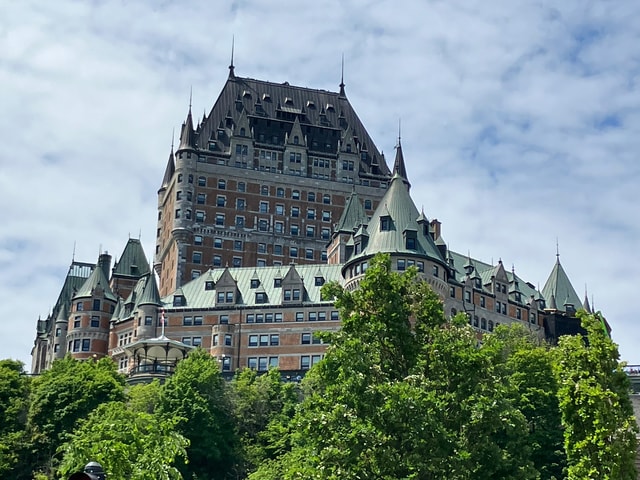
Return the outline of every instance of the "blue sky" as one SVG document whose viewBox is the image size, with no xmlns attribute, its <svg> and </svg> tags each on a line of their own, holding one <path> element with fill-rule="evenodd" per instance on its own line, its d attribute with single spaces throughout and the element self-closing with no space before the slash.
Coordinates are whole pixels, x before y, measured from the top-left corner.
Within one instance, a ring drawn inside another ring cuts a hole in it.
<svg viewBox="0 0 640 480">
<path fill-rule="evenodd" d="M 169 152 L 172 132 L 185 118 L 192 87 L 194 114 L 210 110 L 228 75 L 231 40 L 234 34 L 236 75 L 337 91 L 342 53 L 347 95 L 390 165 L 401 118 L 403 147 L 415 203 L 443 223 L 443 236 L 451 248 L 488 262 L 500 259 L 530 283 L 543 285 L 553 266 L 558 238 L 561 261 L 581 298 L 585 288 L 609 320 L 624 360 L 640 365 L 640 326 L 634 311 L 640 230 L 640 163 L 636 157 L 640 149 L 640 1 L 403 1 L 238 1 L 216 4 L 206 1 L 123 2 L 59 0 L 55 2 L 6 2 L 0 21 L 0 169 L 0 358 L 18 358 L 29 365 L 37 317 L 47 315 L 59 292 L 75 247 L 75 259 L 94 263 L 101 248 L 119 256 L 129 236 L 141 236 L 147 255 L 153 255 L 157 192 Z"/>
</svg>

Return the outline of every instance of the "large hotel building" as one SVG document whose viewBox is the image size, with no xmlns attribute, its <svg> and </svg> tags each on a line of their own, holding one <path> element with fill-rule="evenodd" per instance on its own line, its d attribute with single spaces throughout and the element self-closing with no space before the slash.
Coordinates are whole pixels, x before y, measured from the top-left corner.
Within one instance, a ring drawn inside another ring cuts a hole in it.
<svg viewBox="0 0 640 480">
<path fill-rule="evenodd" d="M 239 77 L 231 64 L 228 78 L 210 113 L 196 122 L 189 107 L 177 147 L 171 150 L 158 193 L 157 231 L 153 265 L 149 265 L 139 240 L 129 239 L 118 261 L 112 267 L 110 255 L 101 254 L 96 264 L 73 261 L 54 307 L 44 320 L 39 320 L 32 355 L 32 373 L 47 369 L 53 360 L 69 354 L 79 359 L 111 356 L 133 383 L 167 375 L 191 349 L 201 346 L 219 359 L 222 371 L 229 375 L 243 366 L 260 370 L 276 367 L 287 377 L 296 378 L 321 359 L 326 347 L 314 333 L 340 328 L 340 317 L 330 300 L 321 298 L 321 285 L 332 280 L 354 290 L 376 252 L 389 253 L 395 270 L 401 271 L 413 265 L 440 296 L 449 315 L 464 311 L 479 334 L 492 331 L 497 324 L 518 322 L 554 342 L 559 335 L 577 332 L 576 308 L 591 308 L 580 300 L 557 258 L 541 292 L 499 263 L 492 265 L 449 250 L 442 237 L 440 222 L 417 210 L 412 200 L 400 141 L 390 169 L 347 99 L 343 81 L 337 93 Z"/>
</svg>

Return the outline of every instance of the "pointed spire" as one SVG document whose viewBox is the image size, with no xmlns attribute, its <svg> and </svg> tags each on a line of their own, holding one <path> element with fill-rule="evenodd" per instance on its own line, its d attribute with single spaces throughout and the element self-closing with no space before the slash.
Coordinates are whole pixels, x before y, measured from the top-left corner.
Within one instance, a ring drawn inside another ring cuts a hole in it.
<svg viewBox="0 0 640 480">
<path fill-rule="evenodd" d="M 346 97 L 344 79 L 344 53 L 342 54 L 341 69 L 341 81 L 339 86 L 340 88 L 339 95 L 342 97 Z"/>
<path fill-rule="evenodd" d="M 553 310 L 557 310 L 557 306 L 555 296 L 552 294 L 550 298 L 549 304 L 549 308 L 547 309 Z"/>
<path fill-rule="evenodd" d="M 590 314 L 593 313 L 591 306 L 589 302 L 587 288 L 586 283 L 585 286 L 585 294 L 583 303 L 583 307 L 586 312 Z"/>
<path fill-rule="evenodd" d="M 173 131 L 172 134 L 171 148 L 168 160 L 163 179 L 160 190 L 163 190 L 167 188 L 175 172 L 175 168 L 174 145 L 174 139 L 175 131 Z"/>
<path fill-rule="evenodd" d="M 400 123 L 399 128 L 398 143 L 396 149 L 396 155 L 395 159 L 393 172 L 394 176 L 399 176 L 409 188 L 410 186 L 410 182 L 409 184 L 406 168 L 402 150 L 401 142 L 400 129 Z"/>
<path fill-rule="evenodd" d="M 232 42 L 231 57 L 229 68 L 229 78 L 235 78 L 235 74 L 234 69 L 235 69 L 234 64 L 234 51 L 235 37 L 233 34 L 232 38 Z"/>
<path fill-rule="evenodd" d="M 195 149 L 195 134 L 193 126 L 192 107 L 192 87 L 190 93 L 188 114 L 186 120 L 182 125 L 180 139 L 180 143 L 178 148 L 178 152 L 185 149 Z"/>
</svg>

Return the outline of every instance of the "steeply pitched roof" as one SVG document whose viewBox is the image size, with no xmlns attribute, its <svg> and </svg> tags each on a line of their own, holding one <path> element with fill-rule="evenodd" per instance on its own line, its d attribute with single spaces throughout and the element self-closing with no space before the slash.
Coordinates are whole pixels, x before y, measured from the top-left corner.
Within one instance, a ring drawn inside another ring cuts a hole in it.
<svg viewBox="0 0 640 480">
<path fill-rule="evenodd" d="M 150 271 L 150 267 L 139 239 L 129 238 L 124 250 L 120 258 L 116 263 L 113 270 L 113 275 L 135 277 L 140 277 L 149 273 Z"/>
<path fill-rule="evenodd" d="M 140 279 L 138 283 L 142 283 L 142 291 L 140 295 L 137 300 L 136 306 L 145 304 L 152 305 L 162 306 L 162 303 L 155 277 L 152 272 L 150 273 Z"/>
<path fill-rule="evenodd" d="M 247 115 L 255 139 L 262 137 L 266 143 L 272 143 L 275 136 L 279 145 L 283 145 L 285 136 L 291 133 L 297 118 L 309 149 L 320 154 L 335 154 L 338 150 L 338 141 L 342 138 L 342 134 L 349 126 L 361 150 L 361 171 L 366 175 L 389 176 L 390 172 L 383 158 L 346 96 L 336 92 L 293 86 L 288 83 L 276 83 L 241 77 L 234 75 L 229 76 L 209 115 L 197 133 L 197 148 L 207 150 L 212 139 L 225 145 L 226 150 L 229 146 L 229 136 L 233 133 L 233 126 L 238 124 L 243 111 Z M 222 138 L 217 134 L 220 129 L 226 132 Z M 357 153 L 356 145 L 353 152 Z M 299 143 L 304 144 L 302 138 Z"/>
<path fill-rule="evenodd" d="M 175 172 L 175 162 L 173 148 L 172 148 L 170 153 L 165 171 L 163 179 L 161 186 L 161 189 L 166 189 L 170 182 Z"/>
<path fill-rule="evenodd" d="M 420 215 L 409 193 L 408 181 L 396 173 L 393 178 L 388 189 L 369 222 L 367 229 L 369 237 L 367 245 L 362 249 L 362 253 L 353 257 L 349 261 L 355 258 L 372 255 L 378 253 L 401 253 L 422 255 L 443 265 L 447 265 L 429 233 L 425 234 L 424 230 L 417 222 Z M 411 250 L 406 248 L 406 232 L 415 232 L 416 240 L 416 248 Z M 382 220 L 385 216 L 390 220 L 389 228 L 382 229 Z"/>
<path fill-rule="evenodd" d="M 339 221 L 336 226 L 335 230 L 336 234 L 340 232 L 345 233 L 352 233 L 358 227 L 367 221 L 367 216 L 364 208 L 359 199 L 355 189 L 354 189 L 347 200 Z"/>
<path fill-rule="evenodd" d="M 98 288 L 98 287 L 103 289 L 105 298 L 115 301 L 117 300 L 110 287 L 107 279 L 102 269 L 103 268 L 94 268 L 93 271 L 73 297 L 74 298 L 81 298 L 93 296 L 94 289 Z"/>
<path fill-rule="evenodd" d="M 396 148 L 396 155 L 394 165 L 393 173 L 398 175 L 404 179 L 405 179 L 408 184 L 408 177 L 407 173 L 401 145 L 400 139 L 398 139 L 398 144 Z"/>
<path fill-rule="evenodd" d="M 582 303 L 571 283 L 561 264 L 558 255 L 556 262 L 542 290 L 542 293 L 547 302 L 550 303 L 551 296 L 553 295 L 559 311 L 565 311 L 564 306 L 568 304 L 573 305 L 575 309 L 581 308 Z"/>
</svg>

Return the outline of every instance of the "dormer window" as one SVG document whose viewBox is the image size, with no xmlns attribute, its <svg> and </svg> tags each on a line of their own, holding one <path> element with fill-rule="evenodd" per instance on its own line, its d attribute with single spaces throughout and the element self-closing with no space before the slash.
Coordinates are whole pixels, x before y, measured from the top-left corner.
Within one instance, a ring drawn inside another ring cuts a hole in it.
<svg viewBox="0 0 640 480">
<path fill-rule="evenodd" d="M 250 284 L 250 288 L 258 288 L 260 284 L 260 281 L 257 279 L 251 279 Z"/>
<path fill-rule="evenodd" d="M 330 103 L 327 103 L 326 106 L 326 111 L 334 111 L 335 109 L 334 110 L 334 105 Z"/>
<path fill-rule="evenodd" d="M 258 304 L 262 304 L 267 303 L 267 296 L 265 292 L 256 292 L 255 297 L 255 303 Z"/>
<path fill-rule="evenodd" d="M 475 280 L 475 288 L 480 289 L 481 289 L 482 285 L 481 284 L 481 279 L 477 278 Z"/>
<path fill-rule="evenodd" d="M 308 100 L 306 104 L 307 108 L 314 109 L 315 109 L 315 105 L 314 101 L 310 100 Z"/>
<path fill-rule="evenodd" d="M 391 229 L 391 218 L 388 216 L 384 216 L 380 218 L 380 230 L 383 231 L 390 231 Z"/>
<path fill-rule="evenodd" d="M 280 278 L 275 278 L 274 281 L 274 288 L 280 288 L 282 285 L 282 279 Z"/>
<path fill-rule="evenodd" d="M 325 281 L 325 279 L 321 276 L 316 276 L 315 279 L 315 286 L 320 286 L 324 285 Z"/>
<path fill-rule="evenodd" d="M 262 100 L 265 101 L 271 102 L 271 98 L 269 94 L 268 93 L 264 93 L 262 97 Z"/>
<path fill-rule="evenodd" d="M 293 100 L 289 97 L 285 97 L 285 99 L 284 103 L 287 105 L 293 105 Z"/>
<path fill-rule="evenodd" d="M 300 144 L 299 143 L 299 135 L 298 137 L 297 135 L 293 137 L 293 143 L 296 145 Z"/>
<path fill-rule="evenodd" d="M 251 92 L 247 90 L 244 90 L 243 93 L 243 97 L 246 98 L 251 98 Z"/>
<path fill-rule="evenodd" d="M 209 291 L 214 289 L 214 282 L 212 281 L 206 281 L 205 284 L 205 290 Z"/>
<path fill-rule="evenodd" d="M 173 300 L 173 306 L 182 306 L 186 305 L 185 299 L 183 295 L 174 295 Z"/>
</svg>

